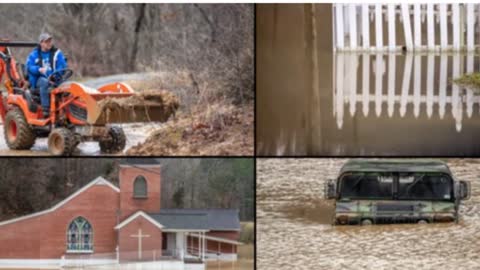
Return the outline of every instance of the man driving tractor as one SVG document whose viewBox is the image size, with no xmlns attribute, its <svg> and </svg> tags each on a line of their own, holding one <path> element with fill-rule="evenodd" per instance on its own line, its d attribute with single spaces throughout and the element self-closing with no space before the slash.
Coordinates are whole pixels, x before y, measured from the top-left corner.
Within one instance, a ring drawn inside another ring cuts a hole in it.
<svg viewBox="0 0 480 270">
<path fill-rule="evenodd" d="M 5 74 L 5 91 L 0 88 L 0 117 L 2 121 L 5 141 L 9 148 L 19 150 L 31 149 L 37 138 L 47 138 L 49 152 L 54 155 L 71 155 L 79 143 L 89 141 L 98 142 L 101 153 L 118 153 L 124 150 L 126 143 L 126 137 L 122 127 L 114 124 L 137 122 L 149 122 L 154 121 L 165 122 L 178 109 L 178 102 L 174 94 L 164 100 L 166 93 L 152 94 L 148 98 L 135 93 L 129 85 L 122 82 L 107 83 L 97 88 L 92 88 L 77 82 L 64 83 L 72 76 L 73 71 L 67 68 L 66 60 L 61 51 L 53 47 L 52 36 L 43 32 L 39 38 L 39 43 L 35 42 L 7 41 L 0 39 L 0 75 Z M 10 50 L 13 47 L 26 47 L 35 48 L 28 57 L 25 68 L 19 63 L 22 72 L 16 72 L 16 62 Z M 114 101 L 129 98 L 144 100 L 141 104 L 135 104 L 131 106 L 111 106 L 108 104 L 119 104 Z M 27 73 L 29 84 L 25 81 Z"/>
<path fill-rule="evenodd" d="M 44 118 L 49 118 L 50 102 L 50 93 L 51 85 L 47 78 L 55 71 L 62 70 L 67 68 L 67 63 L 62 51 L 53 46 L 53 37 L 47 33 L 42 33 L 39 37 L 39 46 L 32 51 L 28 57 L 26 62 L 26 66 L 29 74 L 28 79 L 32 89 L 38 89 L 40 93 L 40 97 Z"/>
</svg>

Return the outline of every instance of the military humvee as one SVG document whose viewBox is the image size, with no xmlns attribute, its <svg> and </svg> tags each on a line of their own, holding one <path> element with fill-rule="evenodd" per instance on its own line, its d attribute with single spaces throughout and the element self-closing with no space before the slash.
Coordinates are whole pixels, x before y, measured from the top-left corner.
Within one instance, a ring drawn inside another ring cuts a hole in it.
<svg viewBox="0 0 480 270">
<path fill-rule="evenodd" d="M 329 180 L 325 187 L 325 192 L 327 199 L 335 199 L 335 212 L 334 223 L 339 225 L 354 224 L 369 225 L 375 223 L 409 223 L 458 222 L 458 212 L 460 201 L 468 199 L 470 195 L 470 183 L 465 181 L 456 181 L 446 163 L 438 160 L 429 160 L 411 159 L 407 160 L 389 159 L 354 159 L 347 162 L 341 169 L 339 176 L 336 180 Z"/>
</svg>

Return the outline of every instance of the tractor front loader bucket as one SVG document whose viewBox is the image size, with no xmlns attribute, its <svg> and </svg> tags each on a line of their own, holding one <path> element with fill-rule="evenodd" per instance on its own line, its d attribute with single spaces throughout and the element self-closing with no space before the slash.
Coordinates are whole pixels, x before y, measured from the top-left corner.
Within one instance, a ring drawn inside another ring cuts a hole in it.
<svg viewBox="0 0 480 270">
<path fill-rule="evenodd" d="M 95 107 L 87 109 L 88 113 L 88 117 L 87 119 L 88 123 L 96 125 L 102 125 L 112 123 L 150 122 L 166 122 L 176 109 L 172 109 L 171 107 L 159 103 L 146 100 L 141 101 L 136 95 L 125 95 L 121 96 L 117 95 L 107 95 L 104 94 L 100 95 L 91 95 L 97 102 Z M 133 100 L 134 101 L 139 100 L 139 103 L 129 103 Z"/>
<path fill-rule="evenodd" d="M 163 91 L 159 91 L 144 93 L 134 93 L 132 89 L 126 84 L 120 83 L 109 84 L 98 89 L 94 89 L 75 83 L 70 83 L 70 93 L 76 93 L 83 92 L 80 98 L 86 103 L 87 117 L 87 123 L 94 125 L 102 125 L 114 123 L 149 122 L 166 122 L 175 112 L 178 108 L 178 100 L 173 94 Z"/>
</svg>

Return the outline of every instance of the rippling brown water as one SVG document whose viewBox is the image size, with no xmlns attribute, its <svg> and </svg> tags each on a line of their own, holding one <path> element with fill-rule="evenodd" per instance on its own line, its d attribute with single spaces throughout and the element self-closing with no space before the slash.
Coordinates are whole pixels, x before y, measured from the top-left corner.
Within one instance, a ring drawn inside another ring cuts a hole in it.
<svg viewBox="0 0 480 270">
<path fill-rule="evenodd" d="M 372 269 L 480 269 L 480 203 L 480 159 L 448 159 L 447 161 L 456 179 L 472 181 L 472 197 L 461 204 L 461 224 L 395 225 L 377 225 L 368 227 L 356 226 L 332 226 L 327 222 L 331 213 L 328 209 L 329 202 L 323 201 L 323 184 L 329 179 L 334 179 L 346 159 L 259 159 L 257 166 L 257 263 L 258 269 Z"/>
</svg>

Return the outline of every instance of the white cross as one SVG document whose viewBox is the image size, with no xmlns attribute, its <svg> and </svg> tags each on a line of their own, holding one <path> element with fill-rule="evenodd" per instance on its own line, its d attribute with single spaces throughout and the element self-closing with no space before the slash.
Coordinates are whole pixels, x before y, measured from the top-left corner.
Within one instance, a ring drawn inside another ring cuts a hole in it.
<svg viewBox="0 0 480 270">
<path fill-rule="evenodd" d="M 140 228 L 137 235 L 130 235 L 130 237 L 137 237 L 138 239 L 138 259 L 141 259 L 142 257 L 142 238 L 150 237 L 150 235 L 142 235 L 142 231 Z"/>
</svg>

